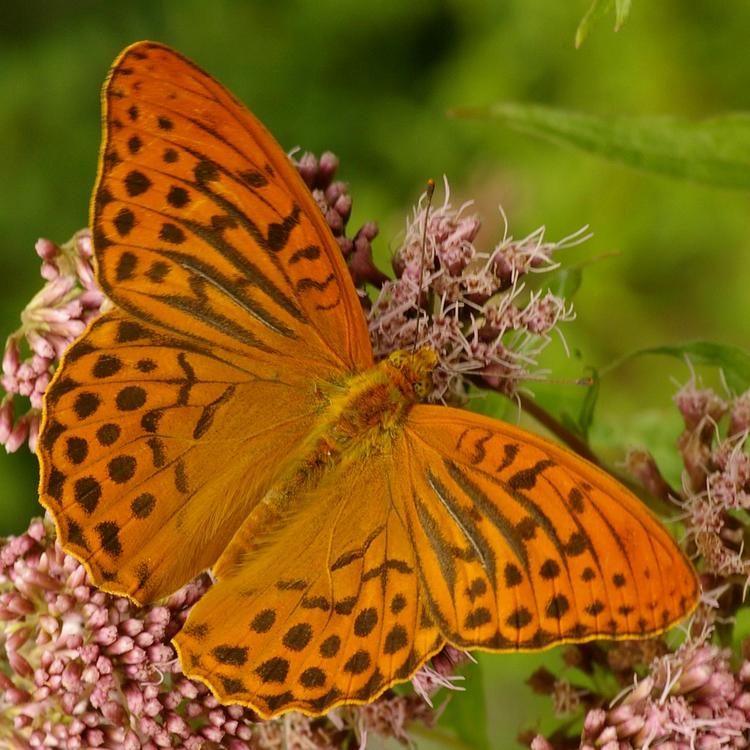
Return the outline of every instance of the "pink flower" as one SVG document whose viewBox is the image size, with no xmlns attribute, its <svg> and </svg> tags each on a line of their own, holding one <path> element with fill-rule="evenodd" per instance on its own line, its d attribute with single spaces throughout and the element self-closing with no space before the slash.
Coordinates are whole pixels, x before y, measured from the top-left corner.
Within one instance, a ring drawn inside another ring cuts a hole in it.
<svg viewBox="0 0 750 750">
<path fill-rule="evenodd" d="M 21 314 L 21 327 L 7 339 L 3 358 L 1 383 L 7 394 L 0 407 L 0 441 L 8 452 L 13 452 L 27 442 L 31 451 L 35 450 L 43 394 L 50 380 L 54 367 L 67 347 L 83 332 L 88 322 L 100 312 L 105 304 L 104 295 L 97 289 L 91 263 L 92 253 L 91 239 L 88 230 L 81 230 L 68 242 L 59 247 L 47 239 L 40 239 L 35 246 L 42 261 L 41 273 L 47 284 L 32 299 Z M 13 401 L 13 395 L 20 397 L 19 402 L 27 401 L 30 407 L 22 416 L 16 417 Z"/>
<path fill-rule="evenodd" d="M 312 153 L 306 152 L 297 160 L 293 162 L 311 191 L 348 264 L 355 285 L 362 287 L 365 283 L 380 286 L 389 278 L 374 265 L 371 243 L 378 233 L 378 226 L 373 222 L 365 223 L 351 238 L 345 235 L 352 208 L 352 198 L 345 183 L 334 180 L 339 164 L 338 158 L 330 152 L 323 153 L 318 160 Z"/>
<path fill-rule="evenodd" d="M 381 358 L 400 348 L 429 345 L 439 354 L 439 364 L 434 376 L 433 401 L 465 401 L 467 385 L 473 380 L 509 394 L 513 393 L 518 382 L 528 378 L 537 358 L 559 324 L 574 317 L 571 306 L 550 291 L 527 294 L 522 278 L 526 273 L 550 271 L 558 266 L 551 258 L 554 251 L 582 240 L 579 233 L 559 243 L 544 243 L 542 229 L 518 242 L 507 236 L 491 251 L 481 250 L 474 245 L 480 226 L 479 216 L 470 212 L 468 203 L 456 209 L 451 205 L 447 183 L 443 206 L 431 207 L 424 194 L 407 222 L 404 238 L 392 261 L 397 278 L 384 283 L 369 312 L 368 319 L 376 357 Z"/>
<path fill-rule="evenodd" d="M 605 749 L 628 750 L 655 748 L 691 749 L 696 748 L 747 748 L 747 734 L 750 729 L 750 662 L 744 661 L 737 672 L 730 666 L 731 651 L 708 643 L 712 628 L 705 628 L 700 635 L 688 639 L 673 653 L 668 653 L 653 660 L 648 675 L 638 680 L 608 709 L 598 707 L 589 710 L 584 719 L 579 750 Z M 530 744 L 532 750 L 553 750 L 565 746 L 556 739 L 536 736 Z"/>
<path fill-rule="evenodd" d="M 704 643 L 703 639 L 688 640 L 676 652 L 657 659 L 651 666 L 650 674 L 636 685 L 617 706 L 607 711 L 596 709 L 587 714 L 580 748 L 603 747 L 616 736 L 619 750 L 653 747 L 717 748 L 746 747 L 745 734 L 750 728 L 747 685 L 740 675 L 747 671 L 748 662 L 744 663 L 740 674 L 733 671 L 730 664 L 731 651 Z"/>
<path fill-rule="evenodd" d="M 744 541 L 746 517 L 737 514 L 750 511 L 750 456 L 745 447 L 747 436 L 746 411 L 750 402 L 750 390 L 728 401 L 722 399 L 709 389 L 699 389 L 694 377 L 677 393 L 676 402 L 685 420 L 686 428 L 679 440 L 679 446 L 686 469 L 684 495 L 681 500 L 684 511 L 688 539 L 693 542 L 704 560 L 706 572 L 722 578 L 739 575 L 750 581 L 750 559 L 745 554 Z M 726 437 L 722 436 L 718 421 L 729 413 L 729 426 Z"/>
<path fill-rule="evenodd" d="M 212 583 L 205 574 L 167 599 L 163 604 L 137 607 L 128 600 L 98 591 L 90 582 L 83 566 L 59 548 L 50 521 L 34 520 L 25 534 L 7 539 L 0 550 L 0 745 L 13 747 L 84 748 L 90 747 L 146 749 L 169 747 L 279 750 L 294 747 L 310 750 L 340 747 L 374 733 L 407 741 L 407 727 L 412 721 L 433 722 L 436 714 L 418 694 L 399 696 L 389 693 L 368 706 L 338 708 L 327 718 L 313 719 L 294 713 L 269 721 L 259 721 L 252 711 L 237 705 L 221 706 L 204 685 L 183 676 L 170 640 L 183 624 L 191 607 Z M 462 653 L 448 647 L 413 678 L 420 694 L 432 694 L 441 684 L 450 684 L 450 670 L 463 660 Z M 437 676 L 433 684 L 423 687 L 429 675 Z"/>
</svg>

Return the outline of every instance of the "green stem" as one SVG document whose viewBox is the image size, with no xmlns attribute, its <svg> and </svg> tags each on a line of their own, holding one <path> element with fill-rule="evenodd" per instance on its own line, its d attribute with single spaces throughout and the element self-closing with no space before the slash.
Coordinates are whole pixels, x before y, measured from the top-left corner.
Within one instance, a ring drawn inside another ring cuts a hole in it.
<svg viewBox="0 0 750 750">
<path fill-rule="evenodd" d="M 601 462 L 584 441 L 564 426 L 541 407 L 531 398 L 520 393 L 518 395 L 522 409 L 529 414 L 575 452 L 597 466 L 601 466 Z"/>
</svg>

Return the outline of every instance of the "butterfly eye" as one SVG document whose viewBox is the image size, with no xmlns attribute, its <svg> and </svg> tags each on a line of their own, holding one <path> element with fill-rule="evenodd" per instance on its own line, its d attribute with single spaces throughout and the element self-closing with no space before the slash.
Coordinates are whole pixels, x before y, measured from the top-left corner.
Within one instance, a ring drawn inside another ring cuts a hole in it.
<svg viewBox="0 0 750 750">
<path fill-rule="evenodd" d="M 402 350 L 398 350 L 394 352 L 388 357 L 390 361 L 395 367 L 400 368 L 404 363 L 404 358 Z"/>
</svg>

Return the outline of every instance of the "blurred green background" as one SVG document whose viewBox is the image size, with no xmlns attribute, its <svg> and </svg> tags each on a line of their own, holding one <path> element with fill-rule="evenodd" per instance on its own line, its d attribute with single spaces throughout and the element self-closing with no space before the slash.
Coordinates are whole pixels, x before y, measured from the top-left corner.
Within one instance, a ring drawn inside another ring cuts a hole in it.
<svg viewBox="0 0 750 750">
<path fill-rule="evenodd" d="M 673 114 L 696 118 L 730 110 L 750 110 L 750 66 L 746 55 L 750 8 L 746 0 L 634 1 L 631 18 L 617 34 L 612 32 L 613 16 L 603 19 L 580 50 L 573 48 L 574 33 L 589 0 L 447 0 L 440 2 L 289 0 L 272 3 L 252 0 L 137 0 L 119 4 L 88 0 L 29 0 L 4 4 L 0 20 L 0 148 L 5 177 L 0 183 L 0 319 L 6 335 L 17 327 L 19 311 L 41 284 L 33 242 L 41 235 L 62 242 L 86 223 L 99 143 L 99 88 L 113 59 L 123 46 L 145 37 L 166 42 L 195 60 L 244 100 L 287 148 L 336 151 L 341 160 L 340 176 L 350 183 L 355 203 L 351 228 L 373 218 L 380 222 L 379 259 L 384 267 L 407 213 L 429 177 L 449 176 L 455 205 L 472 198 L 485 219 L 481 241 L 490 248 L 503 232 L 498 204 L 507 211 L 512 235 L 520 238 L 544 223 L 549 239 L 558 239 L 589 223 L 595 238 L 558 256 L 564 263 L 592 259 L 575 302 L 579 318 L 564 329 L 573 355 L 568 361 L 556 341 L 548 358 L 555 378 L 576 378 L 585 364 L 603 365 L 636 348 L 700 338 L 748 347 L 750 244 L 747 195 L 644 174 L 507 130 L 494 122 L 446 118 L 448 107 L 510 101 L 537 103 L 601 114 Z M 604 380 L 592 443 L 611 461 L 619 460 L 628 444 L 646 444 L 666 459 L 680 428 L 671 403 L 675 377 L 683 383 L 690 373 L 683 363 L 645 357 L 613 371 Z M 494 747 L 511 747 L 517 729 L 533 727 L 546 704 L 520 685 L 531 666 L 551 657 L 483 657 L 490 731 Z M 36 459 L 24 448 L 13 456 L 0 455 L 0 535 L 19 531 L 38 510 L 35 500 Z M 581 389 L 566 384 L 554 386 L 564 399 L 577 400 Z"/>
</svg>

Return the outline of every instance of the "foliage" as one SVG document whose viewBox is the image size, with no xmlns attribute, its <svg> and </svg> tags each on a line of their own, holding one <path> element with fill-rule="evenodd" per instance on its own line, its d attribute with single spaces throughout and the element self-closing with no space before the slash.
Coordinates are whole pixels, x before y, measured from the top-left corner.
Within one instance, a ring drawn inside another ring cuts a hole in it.
<svg viewBox="0 0 750 750">
<path fill-rule="evenodd" d="M 499 121 L 521 131 L 553 140 L 639 169 L 682 179 L 686 179 L 727 188 L 750 190 L 750 113 L 723 114 L 703 121 L 694 122 L 672 117 L 640 117 L 596 116 L 538 106 L 502 103 L 481 109 L 455 111 L 458 116 L 485 117 Z"/>
<path fill-rule="evenodd" d="M 581 20 L 576 31 L 575 40 L 575 46 L 580 47 L 586 39 L 595 23 L 601 18 L 609 13 L 614 7 L 615 13 L 615 23 L 614 30 L 619 31 L 630 13 L 631 5 L 631 0 L 594 0 Z"/>
</svg>

